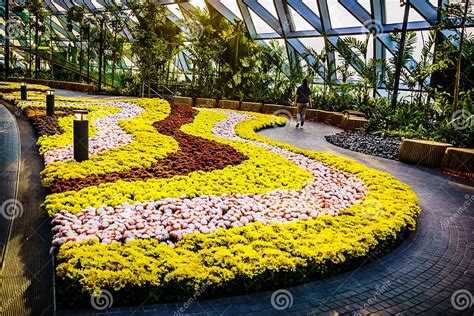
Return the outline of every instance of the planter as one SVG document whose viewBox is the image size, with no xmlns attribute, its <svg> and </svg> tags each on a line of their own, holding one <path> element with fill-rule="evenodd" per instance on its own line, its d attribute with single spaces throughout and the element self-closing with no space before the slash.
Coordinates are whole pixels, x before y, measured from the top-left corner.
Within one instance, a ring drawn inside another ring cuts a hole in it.
<svg viewBox="0 0 474 316">
<path fill-rule="evenodd" d="M 342 119 L 344 116 L 345 115 L 339 112 L 333 112 L 332 116 L 331 117 L 330 124 L 334 126 L 339 127 L 341 124 Z"/>
<path fill-rule="evenodd" d="M 196 98 L 195 103 L 195 107 L 206 108 L 215 108 L 217 105 L 217 101 L 216 99 L 204 98 Z"/>
<path fill-rule="evenodd" d="M 368 124 L 368 120 L 362 117 L 346 116 L 347 115 L 343 116 L 341 120 L 340 127 L 344 129 L 346 131 L 351 131 L 361 129 L 365 130 L 366 129 Z"/>
<path fill-rule="evenodd" d="M 292 116 L 296 116 L 297 107 L 285 106 L 286 105 L 269 104 L 265 104 L 264 106 L 264 110 L 261 112 L 268 114 L 273 114 L 277 115 L 280 114 L 285 113 L 285 111 L 289 112 Z"/>
<path fill-rule="evenodd" d="M 319 110 L 312 109 L 308 109 L 306 112 L 306 120 L 313 121 L 318 121 L 319 111 Z"/>
<path fill-rule="evenodd" d="M 425 140 L 405 139 L 402 144 L 400 149 L 399 158 L 400 161 L 404 162 L 433 168 L 437 168 L 441 167 L 444 156 L 447 148 L 452 147 L 452 144 L 443 143 L 432 141 Z"/>
<path fill-rule="evenodd" d="M 468 178 L 469 179 L 474 179 L 474 149 L 460 148 L 447 148 L 445 154 L 443 158 L 442 165 L 445 171 Z"/>
<path fill-rule="evenodd" d="M 261 112 L 263 108 L 263 103 L 249 102 L 242 102 L 240 108 L 240 110 L 244 111 Z"/>
<path fill-rule="evenodd" d="M 337 112 L 326 111 L 324 110 L 318 110 L 319 114 L 318 115 L 318 121 L 322 123 L 330 124 L 330 123 L 332 119 L 333 114 Z"/>
<path fill-rule="evenodd" d="M 172 98 L 172 102 L 177 104 L 188 105 L 193 106 L 193 98 L 189 97 L 175 96 Z"/>
<path fill-rule="evenodd" d="M 240 106 L 240 101 L 230 100 L 219 100 L 218 107 L 224 109 L 239 110 Z"/>
</svg>

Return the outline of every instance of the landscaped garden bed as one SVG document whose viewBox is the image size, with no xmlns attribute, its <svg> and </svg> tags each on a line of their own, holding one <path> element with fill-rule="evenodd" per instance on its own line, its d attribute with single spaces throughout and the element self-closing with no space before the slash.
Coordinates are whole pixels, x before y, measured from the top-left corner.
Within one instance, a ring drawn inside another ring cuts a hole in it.
<svg viewBox="0 0 474 316">
<path fill-rule="evenodd" d="M 388 159 L 398 160 L 399 150 L 400 152 L 401 141 L 396 138 L 381 137 L 376 135 L 364 132 L 342 132 L 336 134 L 325 136 L 326 140 L 330 143 L 339 147 L 346 149 Z"/>
<path fill-rule="evenodd" d="M 43 184 L 51 190 L 43 206 L 52 218 L 53 234 L 52 251 L 57 257 L 58 300 L 62 306 L 78 306 L 89 303 L 88 296 L 108 289 L 117 297 L 116 304 L 134 304 L 154 292 L 148 303 L 185 299 L 201 288 L 206 288 L 206 297 L 241 293 L 244 286 L 257 282 L 250 291 L 275 288 L 345 271 L 366 260 L 369 254 L 380 254 L 391 250 L 410 229 L 414 229 L 420 211 L 417 198 L 407 185 L 401 183 L 389 174 L 370 169 L 352 160 L 328 154 L 299 149 L 258 135 L 256 130 L 285 123 L 285 119 L 269 115 L 220 109 L 193 109 L 186 105 L 172 104 L 160 100 L 138 99 L 125 102 L 88 103 L 84 100 L 72 103 L 58 102 L 57 128 L 50 134 L 40 132 L 42 124 L 38 124 L 40 154 L 45 154 L 45 168 L 42 173 Z M 89 160 L 80 163 L 72 160 L 72 139 L 70 107 L 88 109 L 91 129 L 91 155 Z M 31 102 L 18 102 L 27 115 L 36 120 L 44 105 Z M 112 129 L 113 133 L 103 132 Z"/>
</svg>

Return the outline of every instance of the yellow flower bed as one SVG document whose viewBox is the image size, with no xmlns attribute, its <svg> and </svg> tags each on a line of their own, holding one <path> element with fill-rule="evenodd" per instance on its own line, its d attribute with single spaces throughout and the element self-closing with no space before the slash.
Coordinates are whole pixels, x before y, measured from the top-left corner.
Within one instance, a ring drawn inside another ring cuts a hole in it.
<svg viewBox="0 0 474 316">
<path fill-rule="evenodd" d="M 43 182 L 44 186 L 49 186 L 51 182 L 54 178 L 62 178 L 66 179 L 81 178 L 91 175 L 98 175 L 112 172 L 129 170 L 135 167 L 149 166 L 156 161 L 165 157 L 170 153 L 179 150 L 178 143 L 171 137 L 160 134 L 152 124 L 162 120 L 168 116 L 170 112 L 170 108 L 168 103 L 164 101 L 156 99 L 135 99 L 130 101 L 146 110 L 136 118 L 119 121 L 119 125 L 134 137 L 134 141 L 121 147 L 111 149 L 98 155 L 91 156 L 89 160 L 82 162 L 71 161 L 63 162 L 55 162 L 48 164 L 42 172 Z"/>
<path fill-rule="evenodd" d="M 132 286 L 145 287 L 158 287 L 176 284 L 188 288 L 198 289 L 204 285 L 225 286 L 236 280 L 249 279 L 269 275 L 268 272 L 301 271 L 310 268 L 321 268 L 331 264 L 340 264 L 349 259 L 364 256 L 382 241 L 393 238 L 404 229 L 414 229 L 421 210 L 418 204 L 418 199 L 408 186 L 398 181 L 390 174 L 370 169 L 352 160 L 328 154 L 302 150 L 290 145 L 276 142 L 256 134 L 255 130 L 271 124 L 266 116 L 253 113 L 257 118 L 237 124 L 237 132 L 242 137 L 267 142 L 321 161 L 337 168 L 357 175 L 368 187 L 366 199 L 335 216 L 323 215 L 314 220 L 298 221 L 283 225 L 277 224 L 265 226 L 260 223 L 253 223 L 243 227 L 217 231 L 209 234 L 196 233 L 187 235 L 172 248 L 153 239 L 135 240 L 124 244 L 118 243 L 104 245 L 92 240 L 80 243 L 66 243 L 59 250 L 57 273 L 61 277 L 79 282 L 85 291 L 97 293 L 104 288 L 119 290 Z M 220 116 L 214 113 L 208 117 L 208 111 L 202 111 L 198 119 L 203 124 L 211 124 L 212 115 Z M 208 173 L 199 178 L 201 186 L 205 183 L 210 187 L 216 179 Z M 141 184 L 145 193 L 159 189 L 148 182 Z M 245 145 L 240 142 L 229 142 L 247 154 Z M 276 157 L 261 156 L 260 167 Z M 187 132 L 207 133 L 189 126 L 184 128 Z M 190 183 L 174 179 L 184 186 Z M 98 186 L 96 195 L 105 188 Z M 272 280 L 262 279 L 258 282 L 272 282 Z M 243 187 L 248 186 L 248 182 L 241 183 Z M 248 150 L 258 151 L 254 146 Z M 132 185 L 128 182 L 124 187 Z"/>
<path fill-rule="evenodd" d="M 62 210 L 77 213 L 87 206 L 99 207 L 101 205 L 110 205 L 115 206 L 124 202 L 133 203 L 137 201 L 143 202 L 157 200 L 169 197 L 177 198 L 184 194 L 193 197 L 203 195 L 217 195 L 237 193 L 263 193 L 278 189 L 292 189 L 301 188 L 303 184 L 310 181 L 312 176 L 293 162 L 258 146 L 240 141 L 227 141 L 213 135 L 211 131 L 214 124 L 226 118 L 227 114 L 214 112 L 207 110 L 200 110 L 193 123 L 183 126 L 181 130 L 192 135 L 206 138 L 230 145 L 250 158 L 236 166 L 229 166 L 223 169 L 209 172 L 196 171 L 186 176 L 179 176 L 168 179 L 152 179 L 132 182 L 120 181 L 113 183 L 106 183 L 80 190 L 48 195 L 43 205 L 51 216 Z M 275 124 L 276 120 L 282 120 L 268 115 L 262 115 L 258 122 L 259 126 L 269 126 Z"/>
<path fill-rule="evenodd" d="M 55 95 L 55 102 L 82 103 L 101 103 L 115 101 L 111 97 L 110 99 L 104 98 L 95 98 L 85 97 L 83 98 L 68 96 Z M 39 102 L 46 102 L 46 93 L 39 91 L 28 91 L 28 101 Z M 21 91 L 15 91 L 7 94 L 6 97 L 7 99 L 14 100 L 19 102 L 23 102 L 20 100 L 21 96 Z M 0 90 L 1 92 L 1 87 Z"/>
<path fill-rule="evenodd" d="M 19 82 L 6 82 L 0 81 L 0 92 L 3 91 L 8 91 L 13 89 L 18 90 L 22 89 L 21 88 L 21 83 Z M 36 84 L 28 84 L 28 90 L 31 91 L 41 91 L 45 92 L 46 90 L 50 89 L 48 86 Z"/>
</svg>

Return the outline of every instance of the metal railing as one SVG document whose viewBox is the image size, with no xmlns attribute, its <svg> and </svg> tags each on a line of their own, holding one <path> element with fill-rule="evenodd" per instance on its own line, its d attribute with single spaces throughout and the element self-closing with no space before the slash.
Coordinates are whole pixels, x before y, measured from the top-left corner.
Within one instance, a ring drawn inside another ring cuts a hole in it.
<svg viewBox="0 0 474 316">
<path fill-rule="evenodd" d="M 159 84 L 155 82 L 152 82 L 149 84 L 142 82 L 141 90 L 140 93 L 141 97 L 152 97 L 150 98 L 157 97 L 163 99 L 168 99 L 173 97 L 176 96 L 176 90 L 174 91 L 170 88 L 167 86 L 163 84 Z"/>
</svg>

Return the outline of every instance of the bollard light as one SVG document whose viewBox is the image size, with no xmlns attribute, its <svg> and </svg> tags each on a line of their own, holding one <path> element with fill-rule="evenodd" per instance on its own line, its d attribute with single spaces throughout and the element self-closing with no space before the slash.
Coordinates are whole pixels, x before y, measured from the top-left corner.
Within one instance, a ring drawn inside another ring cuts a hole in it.
<svg viewBox="0 0 474 316">
<path fill-rule="evenodd" d="M 21 100 L 25 101 L 26 99 L 27 101 L 27 84 L 24 82 L 22 82 L 21 85 Z"/>
<path fill-rule="evenodd" d="M 74 110 L 73 135 L 74 133 L 74 158 L 77 162 L 81 162 L 87 160 L 89 155 L 88 136 L 88 121 L 87 117 L 88 111 L 86 110 Z"/>
<path fill-rule="evenodd" d="M 46 91 L 46 111 L 48 116 L 50 116 L 54 115 L 54 102 L 55 104 L 54 97 L 54 93 L 55 91 L 51 89 L 50 89 Z"/>
</svg>

